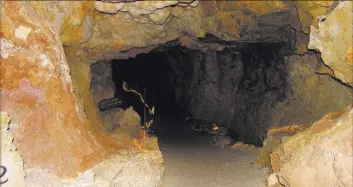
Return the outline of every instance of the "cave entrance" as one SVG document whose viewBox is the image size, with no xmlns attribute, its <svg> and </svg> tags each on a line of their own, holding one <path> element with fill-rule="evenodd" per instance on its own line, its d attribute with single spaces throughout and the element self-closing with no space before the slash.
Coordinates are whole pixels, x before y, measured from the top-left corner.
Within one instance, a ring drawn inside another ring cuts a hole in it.
<svg viewBox="0 0 353 187">
<path fill-rule="evenodd" d="M 141 54 L 133 58 L 122 60 L 113 60 L 111 63 L 112 79 L 115 85 L 115 97 L 120 98 L 125 101 L 128 106 L 132 106 L 142 119 L 142 124 L 149 120 L 146 107 L 135 93 L 127 92 L 124 88 L 124 82 L 128 89 L 137 91 L 150 108 L 154 106 L 154 122 L 151 127 L 158 139 L 159 148 L 163 155 L 166 169 L 166 184 L 177 185 L 181 173 L 191 176 L 195 176 L 194 180 L 204 181 L 212 178 L 224 169 L 223 164 L 231 159 L 231 166 L 223 177 L 232 179 L 234 174 L 240 170 L 253 175 L 252 180 L 257 181 L 265 175 L 258 165 L 254 165 L 258 153 L 255 149 L 243 153 L 235 148 L 230 148 L 238 141 L 257 146 L 261 146 L 268 128 L 272 125 L 272 118 L 277 111 L 276 106 L 286 100 L 288 96 L 287 73 L 285 68 L 284 51 L 283 45 L 279 43 L 243 43 L 242 48 L 236 47 L 229 47 L 219 51 L 203 51 L 166 44 L 146 54 Z M 210 186 L 216 186 L 215 181 L 209 181 Z M 194 163 L 195 167 L 188 165 L 188 163 Z M 241 162 L 235 161 L 242 158 Z M 208 170 L 210 166 L 214 170 Z M 193 168 L 196 173 L 192 172 Z"/>
<path fill-rule="evenodd" d="M 141 126 L 153 119 L 153 124 L 151 129 L 155 131 L 159 137 L 171 137 L 188 135 L 189 136 L 209 135 L 213 137 L 219 135 L 227 137 L 229 146 L 236 141 L 240 141 L 250 144 L 261 146 L 268 129 L 271 125 L 274 107 L 286 99 L 289 91 L 287 84 L 283 45 L 279 43 L 242 43 L 242 48 L 236 47 L 228 47 L 220 51 L 212 51 L 204 52 L 179 46 L 174 42 L 160 46 L 146 54 L 140 54 L 133 58 L 112 60 L 110 66 L 112 74 L 111 79 L 115 85 L 114 97 L 125 101 L 120 107 L 125 108 L 132 106 L 141 118 Z M 191 130 L 196 133 L 187 133 Z M 217 140 L 211 140 L 217 144 Z M 163 130 L 157 129 L 162 126 Z M 153 110 L 153 114 L 149 111 Z"/>
</svg>

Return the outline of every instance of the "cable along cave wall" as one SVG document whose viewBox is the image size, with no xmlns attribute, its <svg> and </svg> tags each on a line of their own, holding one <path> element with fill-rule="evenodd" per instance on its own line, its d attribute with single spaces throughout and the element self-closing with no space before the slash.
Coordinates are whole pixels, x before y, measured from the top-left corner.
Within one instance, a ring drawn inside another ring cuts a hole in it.
<svg viewBox="0 0 353 187">
<path fill-rule="evenodd" d="M 160 46 L 146 54 L 139 54 L 136 58 L 125 60 L 124 65 L 118 65 L 119 61 L 113 61 L 99 62 L 93 66 L 97 73 L 92 73 L 92 83 L 100 87 L 93 86 L 93 95 L 97 104 L 100 100 L 114 97 L 115 87 L 111 67 L 118 68 L 123 72 L 125 77 L 132 76 L 133 81 L 143 87 L 147 87 L 148 92 L 155 92 L 157 113 L 165 111 L 163 115 L 184 117 L 188 115 L 228 127 L 236 140 L 257 145 L 261 145 L 269 128 L 275 126 L 301 124 L 309 124 L 322 117 L 326 113 L 335 111 L 347 105 L 352 100 L 352 93 L 350 89 L 336 81 L 329 76 L 321 74 L 325 69 L 318 53 L 310 51 L 302 54 L 297 54 L 293 52 L 288 52 L 288 47 L 281 43 L 244 43 L 242 48 L 229 47 L 219 51 L 190 49 L 171 42 Z M 103 112 L 99 112 L 105 124 L 114 128 L 119 121 L 119 115 L 114 112 L 123 111 L 119 109 Z M 140 120 L 136 113 L 130 113 L 134 116 L 134 124 L 139 124 Z"/>
<path fill-rule="evenodd" d="M 146 54 L 140 54 L 132 59 L 124 60 L 124 65 L 118 65 L 120 60 L 111 61 L 113 69 L 120 68 L 126 78 L 131 75 L 131 81 L 147 88 L 147 92 L 155 92 L 156 104 L 156 111 L 165 111 L 164 115 L 175 116 L 184 117 L 188 115 L 229 127 L 235 140 L 257 145 L 261 145 L 270 127 L 275 126 L 303 124 L 310 124 L 327 113 L 339 110 L 352 101 L 352 93 L 350 89 L 324 73 L 328 69 L 323 64 L 318 53 L 312 51 L 308 51 L 300 54 L 288 47 L 287 43 L 279 42 L 263 42 L 243 43 L 241 49 L 237 42 L 219 51 L 194 49 L 180 46 L 178 42 L 170 42 L 160 46 Z M 96 94 L 104 94 L 105 99 L 114 97 L 114 91 L 116 86 L 112 80 L 112 72 L 110 62 L 97 62 L 101 73 L 92 73 L 92 83 L 96 84 L 97 80 L 104 79 L 99 85 L 105 87 L 106 91 L 93 93 L 96 103 L 104 98 Z M 106 124 L 114 125 L 119 117 L 113 111 L 99 112 Z M 140 119 L 136 119 L 134 123 L 139 123 Z M 106 120 L 107 116 L 115 115 Z"/>
</svg>

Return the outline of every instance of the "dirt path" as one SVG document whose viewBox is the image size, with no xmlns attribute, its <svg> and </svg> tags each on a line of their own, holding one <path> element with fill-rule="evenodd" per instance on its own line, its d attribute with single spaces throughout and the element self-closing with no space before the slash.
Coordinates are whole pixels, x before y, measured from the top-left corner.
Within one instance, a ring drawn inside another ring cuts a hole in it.
<svg viewBox="0 0 353 187">
<path fill-rule="evenodd" d="M 265 185 L 266 171 L 260 168 L 256 161 L 256 155 L 258 154 L 256 150 L 238 149 L 220 149 L 210 144 L 210 140 L 206 137 L 199 136 L 195 133 L 191 131 L 185 126 L 181 126 L 175 122 L 167 127 L 163 126 L 163 121 L 156 131 L 159 138 L 159 144 L 165 163 L 165 173 L 164 186 L 167 187 L 264 187 Z"/>
</svg>

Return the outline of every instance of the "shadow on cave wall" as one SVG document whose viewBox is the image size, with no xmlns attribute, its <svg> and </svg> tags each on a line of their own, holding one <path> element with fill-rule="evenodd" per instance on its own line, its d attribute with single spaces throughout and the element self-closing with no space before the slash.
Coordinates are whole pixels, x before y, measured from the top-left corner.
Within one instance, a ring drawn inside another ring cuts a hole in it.
<svg viewBox="0 0 353 187">
<path fill-rule="evenodd" d="M 139 96 L 135 94 L 124 91 L 122 86 L 123 82 L 127 83 L 129 89 L 135 90 L 142 95 L 143 99 L 151 109 L 155 105 L 155 114 L 161 116 L 167 116 L 171 118 L 182 116 L 185 109 L 175 98 L 177 98 L 175 90 L 176 87 L 175 80 L 176 75 L 166 57 L 165 53 L 156 52 L 152 52 L 148 54 L 141 54 L 134 58 L 126 60 L 116 60 L 112 61 L 112 71 L 113 73 L 112 78 L 116 88 L 115 97 L 121 98 L 126 101 L 128 105 L 133 106 L 135 110 L 141 117 L 144 122 L 144 110 L 148 109 L 142 104 Z"/>
<path fill-rule="evenodd" d="M 286 79 L 286 70 L 284 64 L 284 60 L 280 44 L 272 43 L 274 44 L 250 44 L 241 50 L 227 49 L 220 52 L 209 52 L 206 54 L 195 51 L 182 50 L 177 52 L 173 51 L 169 53 L 178 53 L 180 60 L 169 60 L 177 66 L 181 63 L 179 62 L 191 63 L 192 70 L 191 75 L 184 79 L 180 76 L 181 81 L 177 88 L 180 92 L 185 94 L 181 102 L 186 105 L 189 112 L 197 118 L 212 121 L 226 126 L 235 132 L 238 140 L 253 144 L 260 145 L 265 137 L 267 130 L 271 125 L 273 112 L 278 104 L 285 100 L 289 91 Z M 177 68 L 180 72 L 184 68 Z"/>
</svg>

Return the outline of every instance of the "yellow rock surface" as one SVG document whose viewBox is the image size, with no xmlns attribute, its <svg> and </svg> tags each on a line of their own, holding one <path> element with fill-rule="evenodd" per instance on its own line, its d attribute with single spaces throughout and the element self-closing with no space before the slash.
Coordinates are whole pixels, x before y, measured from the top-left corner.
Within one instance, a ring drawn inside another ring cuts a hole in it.
<svg viewBox="0 0 353 187">
<path fill-rule="evenodd" d="M 334 0 L 318 1 L 302 1 L 296 0 L 298 1 L 294 1 L 294 3 L 296 7 L 302 24 L 302 28 L 305 33 L 310 33 L 310 27 L 313 23 L 315 27 L 317 22 L 317 17 L 323 15 L 332 4 Z"/>
<path fill-rule="evenodd" d="M 311 127 L 304 131 L 298 133 L 290 138 L 271 154 L 271 164 L 278 177 L 282 184 L 295 187 L 304 186 L 352 186 L 352 158 L 353 154 L 352 147 L 353 114 L 352 105 L 339 112 L 327 114 L 321 119 L 314 123 Z"/>
<path fill-rule="evenodd" d="M 350 57 L 352 53 L 353 32 L 352 28 L 353 20 L 353 6 L 352 1 L 344 1 L 339 4 L 331 13 L 326 16 L 325 20 L 319 23 L 317 28 L 311 25 L 310 41 L 307 48 L 317 50 L 321 52 L 321 56 L 325 64 L 329 66 L 333 71 L 335 77 L 348 84 L 352 86 L 353 84 L 353 67 L 351 62 Z"/>
</svg>

